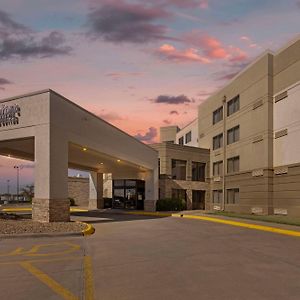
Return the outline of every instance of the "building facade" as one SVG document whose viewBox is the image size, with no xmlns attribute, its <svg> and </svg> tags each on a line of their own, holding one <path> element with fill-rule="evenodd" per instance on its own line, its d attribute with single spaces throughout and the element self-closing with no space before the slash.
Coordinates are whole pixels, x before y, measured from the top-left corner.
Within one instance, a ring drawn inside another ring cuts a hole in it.
<svg viewBox="0 0 300 300">
<path fill-rule="evenodd" d="M 72 102 L 50 89 L 5 99 L 0 101 L 0 155 L 34 161 L 35 169 L 35 194 L 32 203 L 32 215 L 34 220 L 43 222 L 68 221 L 70 217 L 68 193 L 68 168 L 88 171 L 90 175 L 89 182 L 89 207 L 95 209 L 104 207 L 103 190 L 103 174 L 111 173 L 114 180 L 128 178 L 139 179 L 145 181 L 145 193 L 144 206 L 146 210 L 155 210 L 155 204 L 158 197 L 158 168 L 157 164 L 158 156 L 155 150 Z"/>
<path fill-rule="evenodd" d="M 171 198 L 184 199 L 186 202 L 187 209 L 205 209 L 207 203 L 209 199 L 209 150 L 175 144 L 171 142 L 163 142 L 158 144 L 152 144 L 151 147 L 158 151 L 160 176 L 159 181 L 159 199 Z"/>
<path fill-rule="evenodd" d="M 198 125 L 197 137 L 190 137 L 191 141 L 197 139 L 197 147 L 206 149 L 210 149 L 209 175 L 210 185 L 210 198 L 206 207 L 213 210 L 223 210 L 246 213 L 269 214 L 300 215 L 300 90 L 300 38 L 275 53 L 267 51 L 237 75 L 226 85 L 205 101 L 198 109 L 198 119 L 186 127 L 176 133 L 176 143 L 181 144 L 180 140 L 188 132 L 193 132 L 194 122 Z"/>
</svg>

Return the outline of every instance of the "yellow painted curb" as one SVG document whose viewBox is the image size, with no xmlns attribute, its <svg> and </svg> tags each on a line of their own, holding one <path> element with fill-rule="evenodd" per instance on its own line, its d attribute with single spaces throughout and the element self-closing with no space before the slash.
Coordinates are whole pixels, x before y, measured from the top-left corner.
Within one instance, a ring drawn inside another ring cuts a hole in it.
<svg viewBox="0 0 300 300">
<path fill-rule="evenodd" d="M 87 212 L 90 210 L 84 209 L 74 208 L 70 208 L 70 212 Z"/>
<path fill-rule="evenodd" d="M 30 208 L 5 208 L 1 210 L 4 212 L 20 212 L 25 211 L 23 212 L 28 211 L 32 211 L 32 209 Z"/>
<path fill-rule="evenodd" d="M 224 224 L 252 229 L 257 230 L 269 232 L 286 235 L 298 237 L 300 237 L 300 231 L 289 230 L 272 227 L 268 226 L 255 224 L 247 223 L 236 221 L 227 220 L 210 217 L 202 216 L 189 215 L 179 214 L 172 214 L 172 217 L 180 217 L 190 219 L 194 219 L 213 222 L 218 223 Z"/>
<path fill-rule="evenodd" d="M 95 228 L 91 225 L 87 223 L 79 221 L 75 221 L 75 222 L 80 224 L 84 224 L 86 227 L 83 231 L 82 229 L 82 233 L 85 237 L 86 236 L 94 234 L 95 230 Z"/>
</svg>

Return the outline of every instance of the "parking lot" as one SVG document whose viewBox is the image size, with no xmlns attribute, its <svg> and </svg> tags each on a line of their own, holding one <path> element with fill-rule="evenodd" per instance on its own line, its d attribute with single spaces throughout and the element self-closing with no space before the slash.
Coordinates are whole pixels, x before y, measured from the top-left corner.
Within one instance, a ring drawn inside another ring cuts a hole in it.
<svg viewBox="0 0 300 300">
<path fill-rule="evenodd" d="M 77 218 L 91 222 L 96 229 L 96 233 L 88 238 L 51 238 L 3 240 L 0 243 L 0 267 L 1 299 L 244 299 L 299 299 L 300 291 L 300 238 L 210 222 L 168 217 L 162 218 L 126 215 L 91 213 Z"/>
</svg>

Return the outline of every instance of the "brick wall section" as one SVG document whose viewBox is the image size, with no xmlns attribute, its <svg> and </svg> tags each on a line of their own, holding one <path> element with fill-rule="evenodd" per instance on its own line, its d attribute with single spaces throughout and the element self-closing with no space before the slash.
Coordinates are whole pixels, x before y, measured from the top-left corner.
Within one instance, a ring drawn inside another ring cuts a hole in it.
<svg viewBox="0 0 300 300">
<path fill-rule="evenodd" d="M 89 197 L 89 179 L 87 178 L 73 177 L 69 177 L 68 182 L 68 195 L 69 197 L 74 199 L 75 200 L 75 204 L 79 206 L 88 207 Z"/>
<path fill-rule="evenodd" d="M 32 218 L 34 221 L 43 222 L 66 222 L 70 221 L 70 204 L 68 199 L 51 199 L 53 200 L 45 199 L 40 199 L 34 198 L 32 202 Z"/>
</svg>

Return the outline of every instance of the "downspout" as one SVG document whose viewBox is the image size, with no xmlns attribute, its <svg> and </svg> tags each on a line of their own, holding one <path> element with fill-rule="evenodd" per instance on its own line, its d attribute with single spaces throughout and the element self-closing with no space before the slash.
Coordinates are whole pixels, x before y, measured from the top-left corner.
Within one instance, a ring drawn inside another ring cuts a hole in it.
<svg viewBox="0 0 300 300">
<path fill-rule="evenodd" d="M 223 101 L 223 167 L 222 186 L 222 195 L 223 193 L 222 200 L 222 211 L 225 211 L 226 195 L 226 185 L 225 178 L 227 162 L 226 159 L 226 147 L 227 143 L 226 126 L 226 119 L 227 115 L 226 106 L 226 97 L 224 94 Z"/>
</svg>

